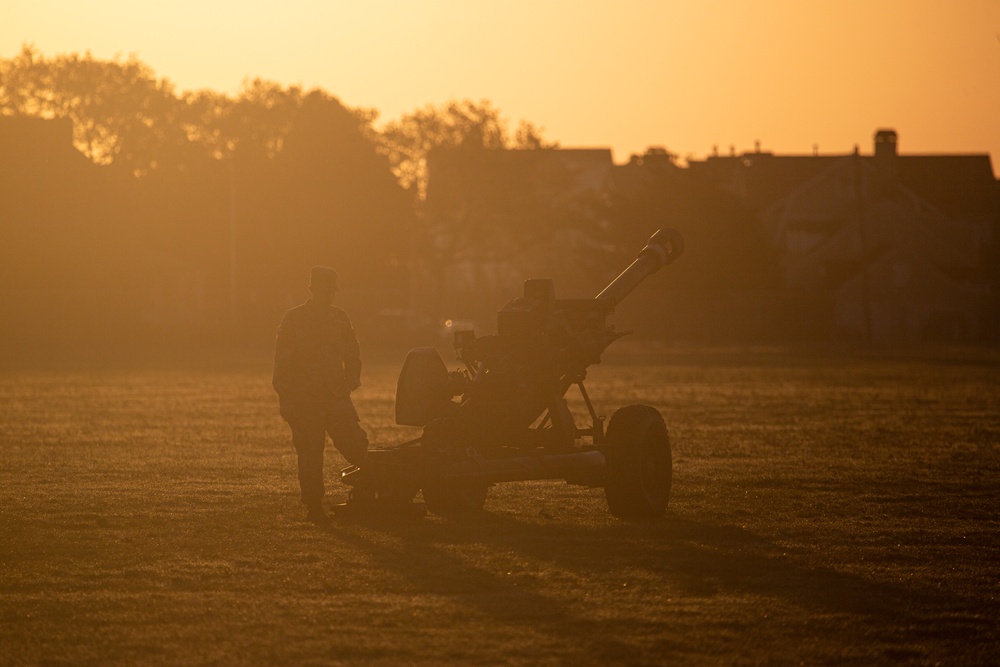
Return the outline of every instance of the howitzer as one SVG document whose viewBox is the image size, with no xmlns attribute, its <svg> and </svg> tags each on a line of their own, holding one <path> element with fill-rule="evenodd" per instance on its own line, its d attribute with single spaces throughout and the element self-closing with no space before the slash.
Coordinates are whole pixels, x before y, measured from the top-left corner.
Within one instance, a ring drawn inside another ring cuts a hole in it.
<svg viewBox="0 0 1000 667">
<path fill-rule="evenodd" d="M 683 250 L 682 238 L 673 230 L 658 230 L 633 262 L 593 299 L 556 299 L 551 279 L 531 279 L 524 282 L 524 294 L 499 309 L 496 333 L 477 337 L 473 331 L 457 331 L 454 344 L 462 369 L 449 371 L 435 348 L 415 348 L 408 353 L 398 379 L 395 408 L 396 423 L 423 428 L 421 437 L 392 447 L 371 450 L 364 466 L 343 469 L 341 481 L 353 487 L 352 497 L 409 503 L 421 490 L 427 510 L 444 515 L 482 510 L 490 485 L 501 482 L 540 479 L 563 479 L 570 483 L 604 488 L 610 511 L 619 518 L 649 518 L 663 514 L 669 498 L 672 475 L 671 447 L 664 420 L 656 408 L 634 404 L 617 410 L 608 423 L 595 410 L 584 385 L 587 370 L 613 341 L 624 335 L 605 322 L 609 314 L 643 280 L 676 259 Z M 572 386 L 578 387 L 589 414 L 590 424 L 579 428 L 564 396 Z"/>
</svg>

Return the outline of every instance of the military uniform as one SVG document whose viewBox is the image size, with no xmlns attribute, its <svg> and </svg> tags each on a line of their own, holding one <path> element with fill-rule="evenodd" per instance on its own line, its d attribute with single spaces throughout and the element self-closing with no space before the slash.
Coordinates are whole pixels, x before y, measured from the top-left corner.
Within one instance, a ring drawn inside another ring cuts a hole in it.
<svg viewBox="0 0 1000 667">
<path fill-rule="evenodd" d="M 347 461 L 361 466 L 367 457 L 368 441 L 350 396 L 352 391 L 360 386 L 361 364 L 358 341 L 347 314 L 341 309 L 311 300 L 285 313 L 277 333 L 273 374 L 273 385 L 279 396 L 281 415 L 291 427 L 293 444 L 298 456 L 298 474 L 302 500 L 311 511 L 321 511 L 321 502 L 324 494 L 323 461 L 326 433 L 330 435 L 334 445 Z"/>
</svg>

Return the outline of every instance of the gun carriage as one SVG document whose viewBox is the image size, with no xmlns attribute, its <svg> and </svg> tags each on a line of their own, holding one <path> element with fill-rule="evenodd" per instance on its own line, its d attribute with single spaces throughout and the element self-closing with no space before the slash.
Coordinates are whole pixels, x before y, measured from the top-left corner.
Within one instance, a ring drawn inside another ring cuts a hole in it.
<svg viewBox="0 0 1000 667">
<path fill-rule="evenodd" d="M 631 404 L 616 411 L 608 422 L 596 412 L 584 385 L 588 366 L 600 362 L 601 354 L 613 341 L 630 332 L 618 332 L 605 320 L 639 283 L 678 257 L 684 248 L 681 236 L 671 229 L 655 232 L 637 258 L 593 299 L 556 299 L 551 279 L 531 279 L 524 282 L 524 294 L 499 309 L 496 333 L 477 337 L 473 331 L 455 331 L 454 346 L 463 368 L 450 372 L 435 348 L 415 348 L 408 353 L 398 378 L 395 409 L 396 423 L 423 428 L 419 438 L 386 448 L 371 450 L 364 467 L 350 466 L 342 471 L 341 481 L 353 487 L 352 493 L 387 503 L 410 503 L 421 490 L 427 509 L 440 515 L 454 515 L 482 509 L 491 484 L 520 480 L 561 479 L 573 484 L 604 488 L 610 512 L 623 519 L 653 518 L 664 513 L 670 494 L 672 474 L 671 446 L 664 420 L 655 407 Z M 589 424 L 579 427 L 567 404 L 566 393 L 576 386 L 589 413 Z"/>
</svg>

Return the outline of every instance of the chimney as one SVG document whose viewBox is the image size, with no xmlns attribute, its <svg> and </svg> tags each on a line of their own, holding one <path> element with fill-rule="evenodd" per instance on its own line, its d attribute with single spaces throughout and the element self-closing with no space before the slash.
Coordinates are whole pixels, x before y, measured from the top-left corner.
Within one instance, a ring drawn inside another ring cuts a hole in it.
<svg viewBox="0 0 1000 667">
<path fill-rule="evenodd" d="M 897 177 L 897 162 L 898 158 L 897 147 L 897 133 L 891 129 L 878 129 L 874 136 L 874 160 L 881 184 L 885 186 L 893 184 Z"/>
</svg>

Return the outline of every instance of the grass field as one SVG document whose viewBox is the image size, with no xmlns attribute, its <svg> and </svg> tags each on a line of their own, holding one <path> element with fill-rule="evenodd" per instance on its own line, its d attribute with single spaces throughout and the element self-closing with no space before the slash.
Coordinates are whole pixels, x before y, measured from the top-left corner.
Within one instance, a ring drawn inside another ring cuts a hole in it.
<svg viewBox="0 0 1000 667">
<path fill-rule="evenodd" d="M 626 350 L 591 370 L 588 388 L 602 413 L 631 402 L 651 403 L 665 414 L 674 446 L 674 493 L 665 521 L 653 524 L 625 524 L 608 515 L 602 492 L 549 481 L 494 486 L 483 516 L 459 522 L 433 517 L 403 522 L 345 523 L 322 529 L 301 520 L 290 441 L 265 370 L 22 372 L 0 374 L 0 664 L 685 664 L 997 664 L 1000 645 L 1000 353 L 943 351 L 907 356 Z M 356 403 L 374 447 L 393 444 L 418 432 L 391 423 L 396 363 L 370 363 Z M 328 479 L 343 461 L 330 457 Z M 335 482 L 329 497 L 345 495 Z"/>
</svg>

